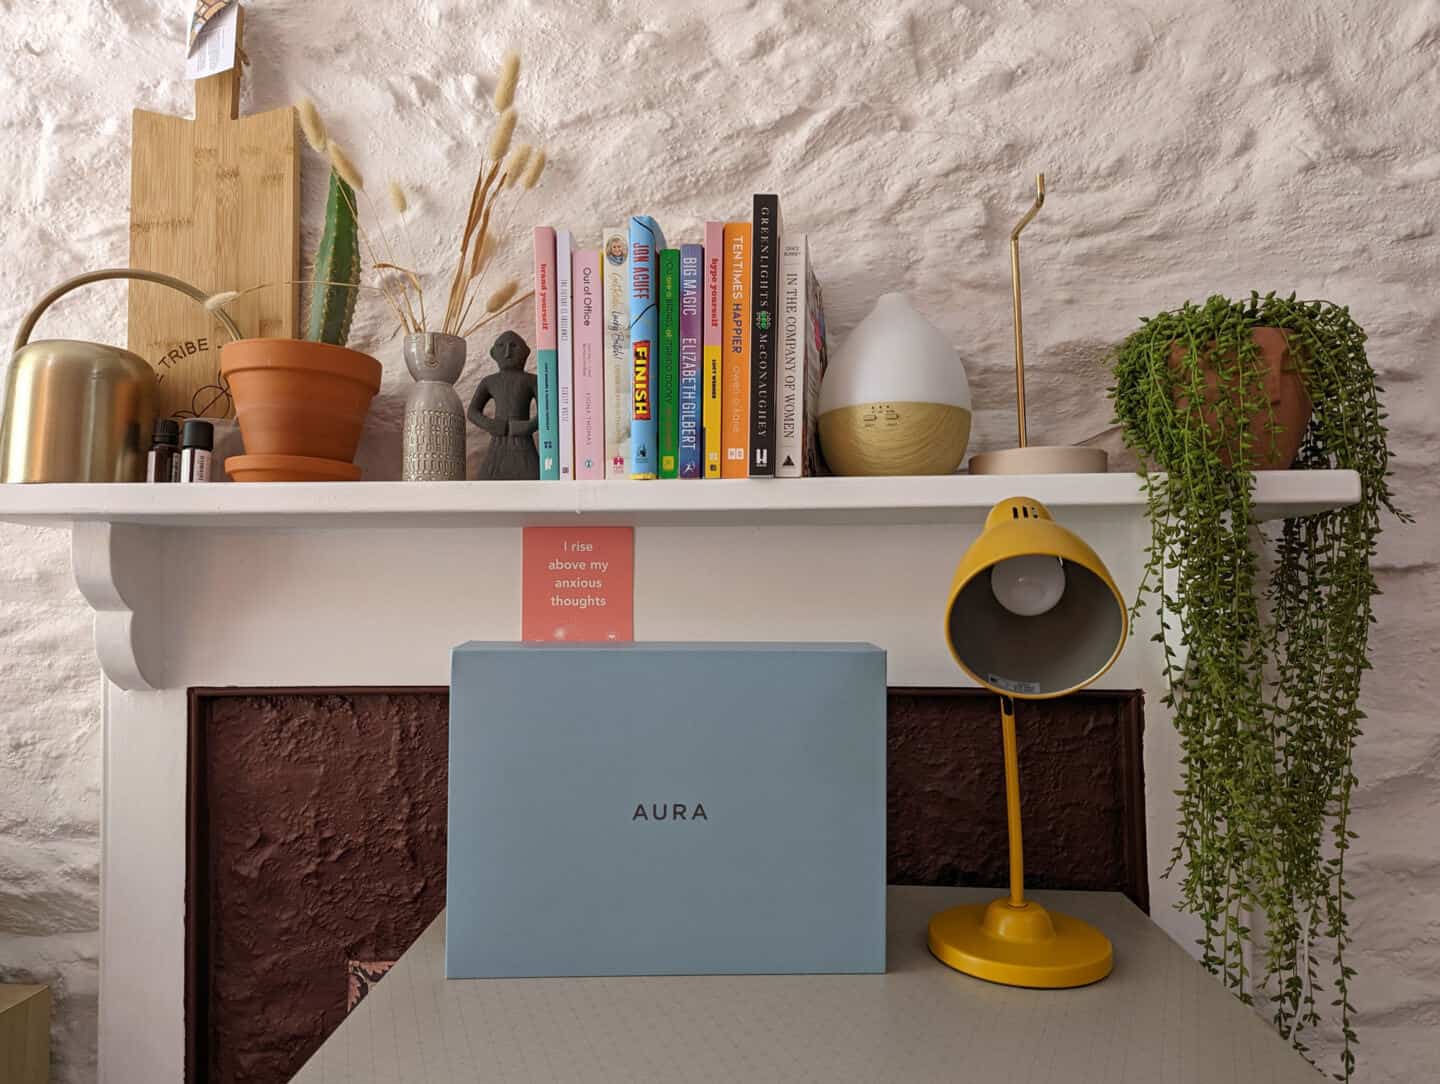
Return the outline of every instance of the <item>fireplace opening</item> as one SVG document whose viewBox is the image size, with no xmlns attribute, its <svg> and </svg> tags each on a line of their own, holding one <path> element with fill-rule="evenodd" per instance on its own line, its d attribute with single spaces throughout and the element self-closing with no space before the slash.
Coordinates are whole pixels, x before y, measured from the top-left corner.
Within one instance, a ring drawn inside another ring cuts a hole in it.
<svg viewBox="0 0 1440 1084">
<path fill-rule="evenodd" d="M 444 906 L 447 787 L 448 689 L 408 688 L 195 689 L 190 695 L 186 964 L 186 1074 L 196 1084 L 287 1081 Z M 1024 703 L 1018 717 L 1027 886 L 1120 891 L 1148 911 L 1140 691 L 1084 692 L 1057 700 Z M 1001 752 L 996 697 L 976 689 L 892 689 L 889 698 L 888 781 L 888 877 L 895 884 L 1004 886 L 1008 869 Z"/>
</svg>

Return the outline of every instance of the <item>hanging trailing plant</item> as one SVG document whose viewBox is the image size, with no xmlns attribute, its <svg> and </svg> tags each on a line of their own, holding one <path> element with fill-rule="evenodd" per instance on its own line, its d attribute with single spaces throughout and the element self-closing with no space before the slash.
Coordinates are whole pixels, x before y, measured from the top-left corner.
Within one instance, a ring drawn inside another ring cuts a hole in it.
<svg viewBox="0 0 1440 1084">
<path fill-rule="evenodd" d="M 1371 568 L 1383 508 L 1402 519 L 1387 484 L 1389 449 L 1376 379 L 1365 352 L 1365 334 L 1345 309 L 1326 302 L 1253 294 L 1242 302 L 1217 297 L 1148 319 L 1115 350 L 1113 399 L 1126 442 L 1150 468 L 1145 475 L 1152 538 L 1137 609 L 1148 596 L 1158 605 L 1170 706 L 1182 745 L 1178 838 L 1170 870 L 1181 869 L 1181 906 L 1203 921 L 1202 962 L 1246 1002 L 1268 1004 L 1277 1030 L 1303 1053 L 1328 1001 L 1343 1040 L 1337 1079 L 1350 1080 L 1355 1064 L 1345 860 L 1349 844 L 1354 748 L 1364 716 L 1358 705 L 1376 585 Z M 1256 523 L 1252 501 L 1257 468 L 1288 465 L 1289 451 L 1300 469 L 1352 469 L 1360 475 L 1361 497 L 1353 506 L 1263 525 Z"/>
</svg>

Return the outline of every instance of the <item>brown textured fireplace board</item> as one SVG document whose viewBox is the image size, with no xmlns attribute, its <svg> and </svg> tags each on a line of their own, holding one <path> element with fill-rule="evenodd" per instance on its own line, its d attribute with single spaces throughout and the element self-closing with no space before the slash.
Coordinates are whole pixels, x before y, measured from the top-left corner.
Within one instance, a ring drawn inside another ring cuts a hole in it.
<svg viewBox="0 0 1440 1084">
<path fill-rule="evenodd" d="M 191 689 L 186 982 L 187 1079 L 194 1082 L 286 1081 L 344 1016 L 349 961 L 397 957 L 443 906 L 448 690 L 444 687 Z M 1141 746 L 1142 706 L 1139 692 L 1087 692 L 1058 701 L 1020 705 L 1019 719 L 1027 872 L 1034 886 L 1122 890 L 1142 908 L 1148 907 Z M 892 689 L 889 698 L 889 880 L 909 884 L 1003 884 L 1006 858 L 999 729 L 994 697 L 974 689 Z"/>
</svg>

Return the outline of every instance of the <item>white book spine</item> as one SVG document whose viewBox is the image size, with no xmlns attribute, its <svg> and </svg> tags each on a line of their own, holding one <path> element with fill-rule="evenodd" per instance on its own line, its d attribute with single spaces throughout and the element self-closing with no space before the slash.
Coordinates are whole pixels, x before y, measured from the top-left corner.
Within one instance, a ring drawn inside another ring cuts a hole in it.
<svg viewBox="0 0 1440 1084">
<path fill-rule="evenodd" d="M 805 309 L 806 235 L 800 234 L 782 238 L 778 299 L 776 410 L 776 477 L 801 477 L 803 473 L 805 379 Z"/>
<path fill-rule="evenodd" d="M 633 365 L 629 324 L 629 274 L 628 229 L 617 225 L 603 230 L 601 257 L 604 304 L 605 429 L 605 477 L 616 479 L 629 479 L 632 471 L 631 442 L 631 426 L 633 407 Z"/>
<path fill-rule="evenodd" d="M 574 479 L 574 340 L 572 251 L 573 241 L 571 232 L 567 230 L 556 230 L 557 349 L 558 359 L 558 421 L 559 435 L 558 446 L 560 477 L 561 481 Z"/>
</svg>

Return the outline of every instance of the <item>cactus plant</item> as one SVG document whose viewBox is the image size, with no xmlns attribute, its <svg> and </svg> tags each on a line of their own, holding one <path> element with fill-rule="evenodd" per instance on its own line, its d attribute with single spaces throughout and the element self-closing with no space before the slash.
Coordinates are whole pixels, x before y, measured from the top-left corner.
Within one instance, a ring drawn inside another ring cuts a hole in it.
<svg viewBox="0 0 1440 1084">
<path fill-rule="evenodd" d="M 347 344 L 355 309 L 361 272 L 360 237 L 357 219 L 355 190 L 333 167 L 330 176 L 324 226 L 313 263 L 313 281 L 306 339 L 340 346 Z"/>
</svg>

